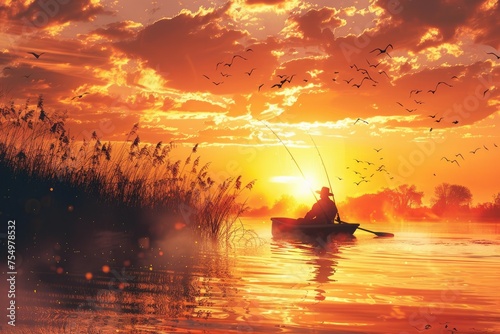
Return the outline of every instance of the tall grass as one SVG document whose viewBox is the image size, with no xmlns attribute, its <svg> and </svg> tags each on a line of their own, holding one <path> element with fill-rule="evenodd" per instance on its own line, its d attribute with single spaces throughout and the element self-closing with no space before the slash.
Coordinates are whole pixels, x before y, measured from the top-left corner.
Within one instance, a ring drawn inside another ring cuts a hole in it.
<svg viewBox="0 0 500 334">
<path fill-rule="evenodd" d="M 141 144 L 139 133 L 139 125 L 135 124 L 122 143 L 117 145 L 110 142 L 102 142 L 95 131 L 90 138 L 79 141 L 72 137 L 65 123 L 67 116 L 63 113 L 49 113 L 44 110 L 44 97 L 40 96 L 34 108 L 30 108 L 29 100 L 24 106 L 17 107 L 12 103 L 0 106 L 0 165 L 9 169 L 15 177 L 23 175 L 35 180 L 56 181 L 70 186 L 74 189 L 95 196 L 110 204 L 114 203 L 140 209 L 156 210 L 176 216 L 182 216 L 186 226 L 205 238 L 220 241 L 228 240 L 236 230 L 234 223 L 239 215 L 245 210 L 245 201 L 241 202 L 239 198 L 243 191 L 251 189 L 255 181 L 242 185 L 241 176 L 228 178 L 217 182 L 211 178 L 209 171 L 209 163 L 202 164 L 198 149 L 198 144 L 194 145 L 185 159 L 175 158 L 173 153 L 176 147 L 174 143 Z"/>
</svg>

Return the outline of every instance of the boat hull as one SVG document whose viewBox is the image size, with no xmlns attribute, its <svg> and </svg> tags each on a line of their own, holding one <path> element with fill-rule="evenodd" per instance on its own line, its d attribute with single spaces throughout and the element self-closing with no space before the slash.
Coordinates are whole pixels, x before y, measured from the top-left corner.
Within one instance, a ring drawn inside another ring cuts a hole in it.
<svg viewBox="0 0 500 334">
<path fill-rule="evenodd" d="M 294 218 L 278 217 L 271 218 L 272 224 L 272 233 L 273 237 L 288 237 L 292 236 L 299 237 L 318 237 L 325 238 L 332 235 L 345 235 L 352 236 L 360 224 L 343 223 L 327 224 L 316 224 L 305 221 L 305 222 Z"/>
</svg>

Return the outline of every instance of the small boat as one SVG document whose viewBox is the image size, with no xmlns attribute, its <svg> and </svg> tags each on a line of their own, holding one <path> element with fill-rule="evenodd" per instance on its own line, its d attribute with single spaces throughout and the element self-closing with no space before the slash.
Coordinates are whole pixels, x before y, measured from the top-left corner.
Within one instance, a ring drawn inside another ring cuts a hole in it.
<svg viewBox="0 0 500 334">
<path fill-rule="evenodd" d="M 294 218 L 278 217 L 271 217 L 272 225 L 272 233 L 273 237 L 286 237 L 290 236 L 295 237 L 318 237 L 325 238 L 331 235 L 343 235 L 352 236 L 360 224 L 343 223 L 321 224 L 316 224 Z"/>
</svg>

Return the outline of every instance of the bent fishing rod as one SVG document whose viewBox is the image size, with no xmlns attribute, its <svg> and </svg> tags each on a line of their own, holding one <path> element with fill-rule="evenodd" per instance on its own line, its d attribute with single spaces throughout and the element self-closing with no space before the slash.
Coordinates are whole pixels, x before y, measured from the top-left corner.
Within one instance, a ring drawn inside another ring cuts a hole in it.
<svg viewBox="0 0 500 334">
<path fill-rule="evenodd" d="M 285 148 L 294 162 L 299 171 L 306 182 L 307 182 L 307 179 L 304 174 L 298 163 L 288 148 L 275 131 L 267 125 L 264 121 L 260 120 L 258 121 L 260 121 L 273 133 Z M 312 187 L 308 187 L 316 201 L 318 201 L 318 200 L 314 192 L 311 188 Z"/>
<path fill-rule="evenodd" d="M 314 145 L 319 156 L 327 178 L 330 189 L 330 191 L 333 191 L 328 173 L 322 157 L 320 152 L 312 136 L 309 133 L 309 136 Z"/>
</svg>

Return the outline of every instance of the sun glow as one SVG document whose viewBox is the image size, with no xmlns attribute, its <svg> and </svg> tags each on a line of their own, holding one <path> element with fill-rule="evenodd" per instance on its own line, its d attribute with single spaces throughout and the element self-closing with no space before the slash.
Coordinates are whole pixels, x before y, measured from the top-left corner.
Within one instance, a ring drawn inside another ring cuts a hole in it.
<svg viewBox="0 0 500 334">
<path fill-rule="evenodd" d="M 301 203 L 305 201 L 309 202 L 314 199 L 312 194 L 316 192 L 315 191 L 319 184 L 315 178 L 308 176 L 305 178 L 298 176 L 275 176 L 270 179 L 271 183 L 276 183 L 280 184 L 287 193 L 292 196 Z"/>
</svg>

